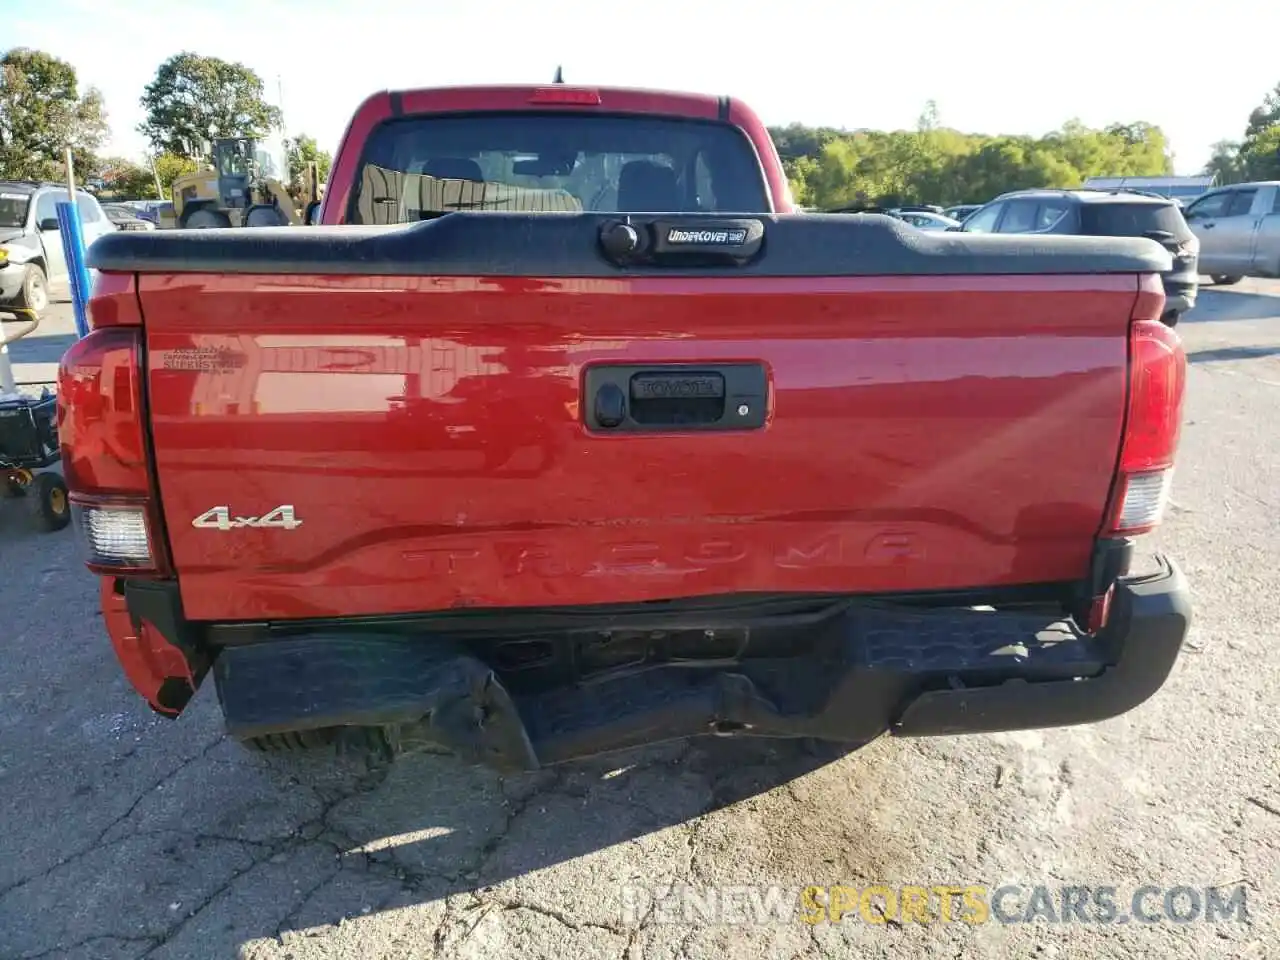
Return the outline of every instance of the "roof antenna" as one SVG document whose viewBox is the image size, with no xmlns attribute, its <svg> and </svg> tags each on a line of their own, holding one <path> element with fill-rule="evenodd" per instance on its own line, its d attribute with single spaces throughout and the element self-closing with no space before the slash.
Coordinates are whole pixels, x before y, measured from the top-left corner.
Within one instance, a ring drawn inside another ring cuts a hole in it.
<svg viewBox="0 0 1280 960">
<path fill-rule="evenodd" d="M 564 82 L 562 74 L 562 66 L 557 66 L 555 75 L 553 81 L 554 84 L 563 84 Z"/>
</svg>

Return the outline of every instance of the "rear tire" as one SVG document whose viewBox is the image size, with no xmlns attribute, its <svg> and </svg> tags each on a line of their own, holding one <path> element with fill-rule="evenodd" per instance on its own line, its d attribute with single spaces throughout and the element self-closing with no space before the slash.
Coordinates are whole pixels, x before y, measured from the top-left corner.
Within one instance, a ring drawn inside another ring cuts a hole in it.
<svg viewBox="0 0 1280 960">
<path fill-rule="evenodd" d="M 250 738 L 240 741 L 245 748 L 258 752 L 271 753 L 293 752 L 325 748 L 333 745 L 336 740 L 336 728 L 322 728 L 313 730 L 290 731 Z"/>
<path fill-rule="evenodd" d="M 1241 276 L 1221 275 L 1212 275 L 1211 278 L 1215 286 L 1228 286 L 1236 284 L 1243 278 Z"/>
<path fill-rule="evenodd" d="M 49 300 L 46 276 L 40 264 L 30 263 L 25 266 L 22 285 L 19 293 L 14 303 L 15 307 L 34 311 L 39 316 L 48 306 Z"/>
<path fill-rule="evenodd" d="M 288 220 L 277 207 L 267 204 L 252 205 L 246 213 L 244 223 L 245 227 L 263 227 L 288 226 Z"/>
<path fill-rule="evenodd" d="M 1171 328 L 1175 328 L 1180 320 L 1181 314 L 1175 311 L 1169 311 L 1161 317 L 1162 322 L 1167 326 Z"/>
<path fill-rule="evenodd" d="M 35 475 L 30 486 L 35 495 L 31 499 L 34 514 L 39 527 L 50 532 L 63 529 L 70 523 L 71 514 L 66 483 L 61 475 L 54 473 L 44 473 Z"/>
<path fill-rule="evenodd" d="M 179 226 L 184 229 L 203 229 L 226 228 L 231 227 L 230 219 L 220 211 L 206 207 L 201 207 L 184 213 Z"/>
<path fill-rule="evenodd" d="M 378 727 L 328 727 L 315 729 L 288 731 L 240 740 L 242 746 L 254 752 L 277 754 L 294 754 L 307 751 L 331 749 L 369 754 L 381 758 L 389 754 L 389 742 Z"/>
</svg>

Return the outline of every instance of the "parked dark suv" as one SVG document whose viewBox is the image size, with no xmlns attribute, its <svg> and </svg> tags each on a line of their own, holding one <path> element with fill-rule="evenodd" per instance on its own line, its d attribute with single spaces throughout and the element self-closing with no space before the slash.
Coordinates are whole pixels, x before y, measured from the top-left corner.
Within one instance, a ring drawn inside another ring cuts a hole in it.
<svg viewBox="0 0 1280 960">
<path fill-rule="evenodd" d="M 1188 226 L 1179 207 L 1173 200 L 1153 195 L 1124 191 L 1035 189 L 1011 192 L 996 198 L 967 217 L 959 229 L 965 232 L 1062 234 L 1073 235 L 1150 237 L 1165 246 L 1173 256 L 1173 268 L 1162 277 L 1166 296 L 1165 322 L 1171 326 L 1195 305 L 1198 287 L 1199 242 Z"/>
</svg>

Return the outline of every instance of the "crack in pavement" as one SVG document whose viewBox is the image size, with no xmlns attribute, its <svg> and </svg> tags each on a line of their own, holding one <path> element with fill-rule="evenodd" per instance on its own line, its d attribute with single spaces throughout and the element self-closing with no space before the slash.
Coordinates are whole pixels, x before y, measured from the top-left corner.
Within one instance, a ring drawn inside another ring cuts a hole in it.
<svg viewBox="0 0 1280 960">
<path fill-rule="evenodd" d="M 550 768 L 550 780 L 532 785 L 506 800 L 502 823 L 475 851 L 473 856 L 458 861 L 450 870 L 431 870 L 406 863 L 397 850 L 391 850 L 387 862 L 367 858 L 366 869 L 372 874 L 394 879 L 407 891 L 418 894 L 439 881 L 453 884 L 484 880 L 494 859 L 511 839 L 514 824 L 531 809 L 531 805 L 557 798 L 576 800 L 590 797 L 597 785 L 593 780 L 583 784 L 570 782 L 570 778 L 583 772 L 569 767 Z M 431 935 L 435 956 L 452 954 L 473 935 L 479 924 L 496 909 L 505 912 L 526 910 L 552 920 L 571 930 L 599 930 L 625 938 L 624 956 L 638 940 L 651 916 L 648 911 L 638 924 L 576 919 L 571 913 L 503 891 L 499 884 L 474 888 L 464 896 L 446 895 L 443 913 Z M 385 780 L 387 769 L 362 778 L 352 789 L 343 790 L 329 797 L 317 818 L 329 833 L 342 838 L 349 852 L 363 845 L 334 822 L 333 813 L 340 804 L 354 796 L 376 790 Z M 670 819 L 639 795 L 611 791 L 601 800 L 633 808 L 661 823 Z M 679 755 L 625 767 L 675 769 L 688 749 L 682 749 Z M 685 822 L 670 825 L 687 832 L 691 862 L 694 856 L 691 826 Z M 476 916 L 465 915 L 474 908 L 480 911 Z"/>
<path fill-rule="evenodd" d="M 697 843 L 699 830 L 704 828 L 706 822 L 706 816 L 705 812 L 692 821 L 683 825 L 686 832 L 686 847 L 688 855 L 686 867 L 686 873 L 689 881 L 691 882 L 700 876 L 705 876 L 705 872 L 700 870 L 697 863 L 698 852 Z"/>
<path fill-rule="evenodd" d="M 225 881 L 202 898 L 181 918 L 159 935 L 137 940 L 151 945 L 141 958 L 149 957 L 172 941 L 222 896 L 234 888 L 243 877 L 264 864 L 313 844 L 331 848 L 341 865 L 345 852 L 339 844 L 323 837 L 324 828 L 339 838 L 345 837 L 341 831 L 328 825 L 327 818 L 334 807 L 351 797 L 374 790 L 386 779 L 388 765 L 381 765 L 357 780 L 350 789 L 336 791 L 336 796 L 323 803 L 321 813 L 294 828 L 294 835 L 275 842 L 245 839 L 195 832 L 192 836 L 197 840 L 206 838 L 239 844 L 246 848 L 250 862 L 243 868 L 232 872 Z M 39 875 L 29 878 L 10 889 L 15 889 L 96 850 L 143 837 L 176 834 L 173 830 L 135 831 L 105 843 L 101 840 L 117 825 L 126 821 L 149 795 L 188 766 L 205 757 L 226 738 L 220 735 L 196 754 L 184 760 L 135 799 L 127 811 L 107 825 L 89 847 Z M 331 874 L 318 881 L 303 894 L 299 907 L 290 913 L 292 917 L 319 890 L 334 878 Z M 317 824 L 323 828 L 319 835 L 310 832 Z M 108 939 L 127 940 L 127 938 L 115 937 Z M 49 953 L 67 948 L 59 947 Z"/>
<path fill-rule="evenodd" d="M 308 903 L 344 869 L 348 869 L 346 859 L 360 845 L 329 820 L 335 808 L 353 797 L 372 793 L 386 781 L 390 770 L 390 763 L 374 764 L 348 788 L 337 787 L 327 800 L 317 786 L 296 782 L 296 786 L 307 786 L 321 802 L 320 813 L 294 827 L 293 835 L 277 842 L 260 842 L 256 845 L 262 853 L 247 867 L 233 874 L 216 890 L 211 892 L 177 924 L 164 933 L 163 939 L 143 955 L 143 960 L 171 941 L 220 897 L 231 890 L 242 877 L 264 864 L 289 855 L 313 844 L 331 849 L 339 865 L 334 874 L 321 878 L 303 893 L 298 904 L 276 927 L 272 938 L 283 946 L 283 937 Z M 362 853 L 363 872 L 404 883 L 403 878 Z M 392 895 L 383 900 L 384 905 L 398 895 Z"/>
<path fill-rule="evenodd" d="M 496 912 L 516 914 L 522 911 L 548 919 L 570 931 L 577 932 L 599 931 L 627 939 L 622 954 L 623 959 L 639 931 L 628 936 L 627 931 L 618 925 L 576 920 L 563 911 L 518 899 L 484 898 L 470 893 L 472 904 L 464 909 L 475 913 L 463 917 L 454 905 L 462 898 L 454 897 L 450 898 L 433 936 L 433 958 L 455 956 L 474 935 L 486 918 Z M 461 922 L 465 928 L 459 933 L 456 925 Z"/>
<path fill-rule="evenodd" d="M 186 916 L 178 920 L 161 935 L 157 943 L 143 954 L 140 960 L 144 960 L 169 943 L 192 921 L 196 919 L 202 912 L 222 894 L 231 889 L 235 882 L 261 864 L 262 860 L 255 860 L 251 859 L 249 865 L 239 870 L 232 872 L 224 883 L 207 895 L 199 905 L 189 911 Z"/>
<path fill-rule="evenodd" d="M 478 914 L 453 946 L 452 952 L 456 954 L 465 943 L 469 940 L 486 917 L 495 910 L 501 909 L 501 905 L 492 901 L 481 904 Z M 449 917 L 450 904 L 446 902 L 446 912 L 442 917 L 433 936 L 433 940 L 435 947 L 435 956 L 440 956 L 445 944 L 448 934 L 445 924 Z"/>
<path fill-rule="evenodd" d="M 1246 802 L 1275 816 L 1280 816 L 1280 808 L 1260 798 L 1250 796 L 1245 797 Z"/>
<path fill-rule="evenodd" d="M 690 945 L 697 933 L 697 928 L 692 929 L 682 937 L 680 942 L 677 946 L 675 956 L 677 960 L 689 960 L 690 956 L 688 952 Z"/>
<path fill-rule="evenodd" d="M 650 904 L 641 918 L 633 927 L 623 948 L 621 955 L 621 960 L 627 960 L 633 948 L 639 937 L 649 926 L 649 922 L 653 915 L 653 906 Z"/>
<path fill-rule="evenodd" d="M 168 772 L 143 790 L 123 813 L 106 825 L 91 842 L 81 849 L 69 854 L 43 870 L 15 882 L 0 890 L 0 902 L 15 891 L 29 884 L 43 879 L 62 867 L 81 859 L 98 850 L 107 848 L 137 836 L 133 833 L 104 843 L 104 839 L 110 831 L 133 815 L 144 799 L 191 764 L 207 755 L 225 737 L 221 736 L 192 756 L 182 760 Z M 160 833 L 174 831 L 156 831 Z"/>
<path fill-rule="evenodd" d="M 454 911 L 455 898 L 446 898 L 444 910 L 432 934 L 433 956 L 436 960 L 444 956 L 444 951 L 448 935 L 448 925 Z M 468 937 L 474 931 L 474 927 L 467 933 Z"/>
<path fill-rule="evenodd" d="M 183 760 L 140 793 L 126 810 L 100 831 L 96 839 L 89 845 L 89 849 L 94 849 L 115 826 L 126 821 L 149 795 L 194 763 L 204 758 L 225 739 L 225 735 L 219 735 L 195 754 Z"/>
<path fill-rule="evenodd" d="M 476 898 L 483 903 L 495 903 L 505 912 L 517 910 L 526 910 L 552 919 L 569 929 L 576 931 L 596 929 L 624 936 L 627 932 L 625 925 L 600 923 L 586 920 L 578 921 L 573 919 L 563 911 L 542 905 L 533 904 L 519 899 L 507 899 L 499 895 L 490 900 L 480 897 Z"/>
<path fill-rule="evenodd" d="M 503 826 L 477 850 L 474 858 L 449 871 L 422 870 L 406 863 L 392 850 L 387 861 L 376 859 L 361 848 L 365 845 L 332 821 L 336 808 L 357 796 L 373 793 L 385 783 L 393 765 L 379 762 L 349 785 L 326 791 L 314 785 L 306 785 L 321 802 L 319 814 L 295 828 L 294 836 L 278 843 L 258 843 L 259 853 L 250 865 L 228 878 L 226 882 L 207 896 L 184 919 L 169 930 L 149 952 L 148 956 L 171 940 L 258 865 L 311 843 L 322 843 L 332 848 L 341 863 L 339 871 L 353 870 L 396 882 L 400 890 L 378 900 L 379 911 L 405 893 L 421 894 L 436 881 L 455 882 L 478 877 L 509 834 L 511 824 L 527 810 L 531 802 L 556 794 L 573 796 L 565 787 L 563 770 L 558 770 L 552 783 L 535 787 L 510 802 Z M 501 896 L 486 899 L 473 891 L 466 895 L 486 909 L 461 938 L 464 942 L 484 916 L 493 910 L 525 909 L 537 912 L 575 929 L 600 928 L 621 936 L 623 929 L 584 921 L 579 923 L 563 913 Z M 280 944 L 307 907 L 325 886 L 336 881 L 336 875 L 330 875 L 311 886 L 274 931 L 274 939 Z M 438 953 L 445 948 L 461 903 L 466 901 L 458 896 L 446 896 L 444 912 L 432 935 Z M 359 868 L 347 865 L 355 852 L 361 857 Z"/>
<path fill-rule="evenodd" d="M 457 875 L 463 878 L 475 873 L 477 881 L 482 877 L 491 860 L 509 836 L 513 823 L 525 812 L 536 796 L 541 799 L 558 793 L 564 796 L 573 796 L 564 790 L 566 774 L 563 767 L 552 770 L 553 780 L 543 788 L 534 787 L 513 803 L 509 802 L 504 822 L 501 828 L 483 843 L 477 852 L 477 857 L 468 870 L 462 871 Z"/>
</svg>

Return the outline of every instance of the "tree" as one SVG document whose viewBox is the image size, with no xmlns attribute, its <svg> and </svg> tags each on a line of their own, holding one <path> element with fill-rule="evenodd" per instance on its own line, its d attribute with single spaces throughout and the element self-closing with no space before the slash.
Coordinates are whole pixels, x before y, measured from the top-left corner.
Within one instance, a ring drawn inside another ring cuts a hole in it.
<svg viewBox="0 0 1280 960">
<path fill-rule="evenodd" d="M 26 48 L 13 48 L 0 59 L 0 177 L 19 179 L 53 179 L 65 176 L 64 150 L 71 146 L 76 169 L 88 172 L 95 164 L 95 152 L 105 136 L 107 125 L 101 94 L 93 87 L 79 94 L 75 69 L 69 64 L 46 53 Z"/>
<path fill-rule="evenodd" d="M 167 196 L 171 190 L 173 182 L 179 177 L 187 174 L 196 172 L 199 168 L 199 163 L 188 157 L 172 153 L 163 153 L 153 159 L 156 174 Z"/>
<path fill-rule="evenodd" d="M 1280 179 L 1280 122 L 1262 130 L 1247 143 L 1242 155 L 1244 173 L 1247 180 L 1269 180 Z"/>
<path fill-rule="evenodd" d="M 1266 94 L 1261 105 L 1251 112 L 1245 132 L 1245 144 L 1260 137 L 1270 128 L 1280 124 L 1280 83 Z"/>
<path fill-rule="evenodd" d="M 771 131 L 783 160 L 794 197 L 802 204 L 821 209 L 870 204 L 981 202 L 1010 189 L 1041 186 L 1077 187 L 1087 176 L 1104 175 L 1154 176 L 1169 173 L 1172 162 L 1162 130 L 1144 122 L 1114 124 L 1100 131 L 1071 120 L 1045 137 L 972 135 L 942 126 L 936 105 L 930 100 L 912 131 L 844 131 L 808 128 L 795 124 Z"/>
<path fill-rule="evenodd" d="M 921 132 L 932 131 L 937 130 L 940 126 L 940 115 L 936 102 L 932 99 L 927 101 L 923 110 L 917 122 L 917 130 Z"/>
<path fill-rule="evenodd" d="M 157 199 L 156 188 L 153 175 L 149 168 L 122 157 L 108 157 L 101 161 L 98 173 L 103 182 L 103 194 L 122 199 Z"/>
<path fill-rule="evenodd" d="M 1275 88 L 1266 94 L 1261 105 L 1253 110 L 1249 116 L 1244 136 L 1236 153 L 1236 168 L 1239 175 L 1238 179 L 1253 180 L 1274 179 L 1280 177 L 1280 83 Z"/>
<path fill-rule="evenodd" d="M 1230 184 L 1239 182 L 1245 178 L 1244 169 L 1244 160 L 1241 155 L 1241 143 L 1224 140 L 1213 144 L 1211 156 L 1203 171 L 1205 175 L 1215 176 L 1220 184 Z"/>
<path fill-rule="evenodd" d="M 306 163 L 313 162 L 317 164 L 319 181 L 323 183 L 327 180 L 332 163 L 332 158 L 330 153 L 319 148 L 314 138 L 300 133 L 297 137 L 287 139 L 288 164 L 296 187 L 301 187 L 301 173 Z"/>
<path fill-rule="evenodd" d="M 806 157 L 811 157 L 817 154 L 825 143 L 844 132 L 831 128 L 810 128 L 798 123 L 793 123 L 786 127 L 769 128 L 769 132 L 783 162 Z"/>
<path fill-rule="evenodd" d="M 259 137 L 281 122 L 281 110 L 265 101 L 263 82 L 256 72 L 241 64 L 185 52 L 170 57 L 160 66 L 154 80 L 146 88 L 140 102 L 146 112 L 146 119 L 138 128 L 158 151 L 188 156 L 197 153 L 201 141 L 222 137 Z"/>
</svg>

